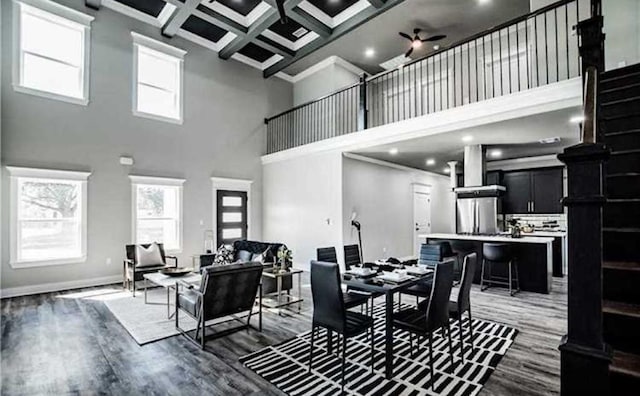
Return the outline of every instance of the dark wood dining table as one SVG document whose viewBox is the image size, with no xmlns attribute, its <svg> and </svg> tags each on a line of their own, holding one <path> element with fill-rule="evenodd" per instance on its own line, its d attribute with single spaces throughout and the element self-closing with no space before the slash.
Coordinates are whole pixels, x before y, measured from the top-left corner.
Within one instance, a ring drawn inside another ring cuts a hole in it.
<svg viewBox="0 0 640 396">
<path fill-rule="evenodd" d="M 343 283 L 349 288 L 375 293 L 379 293 L 385 295 L 385 377 L 390 380 L 393 375 L 393 319 L 394 293 L 400 293 L 405 289 L 423 281 L 433 278 L 433 271 L 421 276 L 415 276 L 411 279 L 401 283 L 375 282 L 373 278 L 368 278 L 358 277 L 351 275 L 343 274 Z M 328 352 L 332 354 L 332 342 L 328 342 Z M 330 331 L 328 335 L 328 340 L 332 340 L 332 334 Z"/>
</svg>

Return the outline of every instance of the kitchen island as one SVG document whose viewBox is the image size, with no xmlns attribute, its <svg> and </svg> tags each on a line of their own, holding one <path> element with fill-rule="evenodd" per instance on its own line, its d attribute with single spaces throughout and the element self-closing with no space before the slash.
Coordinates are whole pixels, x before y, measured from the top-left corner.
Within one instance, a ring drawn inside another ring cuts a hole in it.
<svg viewBox="0 0 640 396">
<path fill-rule="evenodd" d="M 550 293 L 552 285 L 553 263 L 553 237 L 527 236 L 520 238 L 512 238 L 508 236 L 492 236 L 436 233 L 420 235 L 427 243 L 432 240 L 440 240 L 449 241 L 454 251 L 462 257 L 467 254 L 476 252 L 478 256 L 478 262 L 474 277 L 474 283 L 480 284 L 483 256 L 482 251 L 483 243 L 507 243 L 512 245 L 512 250 L 517 263 L 521 290 L 540 293 Z M 506 266 L 494 265 L 493 274 L 500 276 L 506 276 L 506 271 L 501 271 L 501 267 Z"/>
</svg>

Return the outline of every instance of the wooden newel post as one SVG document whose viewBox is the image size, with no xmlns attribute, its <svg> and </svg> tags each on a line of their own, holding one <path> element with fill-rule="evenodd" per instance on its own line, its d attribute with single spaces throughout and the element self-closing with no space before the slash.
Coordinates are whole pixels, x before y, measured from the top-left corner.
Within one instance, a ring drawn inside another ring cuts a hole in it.
<svg viewBox="0 0 640 396">
<path fill-rule="evenodd" d="M 609 151 L 602 143 L 583 143 L 566 149 L 557 157 L 567 165 L 568 185 L 568 196 L 563 199 L 563 203 L 568 209 L 568 332 L 563 338 L 559 348 L 561 352 L 561 395 L 565 396 L 586 394 L 609 395 L 609 365 L 611 361 L 611 351 L 603 342 L 602 298 L 602 219 L 603 206 L 606 200 L 603 189 L 604 165 L 609 156 Z"/>
</svg>

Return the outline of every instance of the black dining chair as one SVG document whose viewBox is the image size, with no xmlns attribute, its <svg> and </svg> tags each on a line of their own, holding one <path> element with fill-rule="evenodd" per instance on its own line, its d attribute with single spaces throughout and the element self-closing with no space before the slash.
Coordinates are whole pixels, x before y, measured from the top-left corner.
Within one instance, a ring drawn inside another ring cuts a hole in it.
<svg viewBox="0 0 640 396">
<path fill-rule="evenodd" d="M 342 393 L 344 393 L 344 378 L 346 362 L 347 344 L 348 339 L 357 336 L 370 330 L 371 344 L 371 367 L 372 373 L 374 368 L 374 321 L 372 317 L 355 312 L 347 310 L 344 303 L 338 264 L 318 261 L 311 261 L 311 287 L 313 303 L 313 310 L 311 343 L 309 355 L 309 373 L 312 368 L 316 328 L 324 328 L 335 332 L 342 337 L 342 346 L 341 383 Z"/>
<path fill-rule="evenodd" d="M 460 343 L 460 351 L 462 362 L 464 362 L 464 334 L 462 324 L 464 312 L 468 312 L 470 340 L 471 349 L 474 350 L 473 337 L 473 323 L 471 313 L 470 292 L 474 277 L 477 263 L 477 253 L 471 253 L 464 257 L 462 270 L 460 287 L 456 301 L 449 301 L 449 316 L 458 320 Z M 424 301 L 419 304 L 419 310 L 425 311 L 428 307 L 428 301 Z"/>
<path fill-rule="evenodd" d="M 450 301 L 449 306 L 449 313 L 451 317 L 458 320 L 460 339 L 460 352 L 462 361 L 464 364 L 464 337 L 462 323 L 464 312 L 468 313 L 470 336 L 470 341 L 472 352 L 474 348 L 473 341 L 473 328 L 471 312 L 470 293 L 471 287 L 475 273 L 477 262 L 477 253 L 471 253 L 464 257 L 459 290 L 456 301 Z"/>
<path fill-rule="evenodd" d="M 344 251 L 345 269 L 349 270 L 353 266 L 357 266 L 361 264 L 361 260 L 359 247 L 356 243 L 351 245 L 344 245 Z"/>
<path fill-rule="evenodd" d="M 343 296 L 343 300 L 346 308 L 348 309 L 364 305 L 365 311 L 369 312 L 369 301 L 371 297 L 371 293 L 347 289 L 347 292 Z M 317 248 L 317 261 L 322 262 L 337 263 L 337 256 L 335 247 L 326 247 L 324 248 Z M 371 313 L 373 309 L 373 303 L 371 303 Z"/>
<path fill-rule="evenodd" d="M 431 384 L 432 390 L 434 386 L 433 333 L 440 329 L 447 330 L 449 349 L 452 368 L 454 363 L 449 320 L 449 300 L 453 283 L 453 261 L 448 261 L 435 266 L 433 281 L 433 286 L 425 311 L 419 310 L 418 307 L 405 309 L 393 314 L 393 327 L 409 332 L 410 336 L 410 353 L 413 358 L 413 335 L 415 334 L 419 337 L 428 337 Z"/>
<path fill-rule="evenodd" d="M 434 268 L 443 258 L 441 245 L 428 243 L 429 244 L 422 244 L 418 261 L 418 265 L 425 265 L 430 268 Z M 419 303 L 419 298 L 424 298 L 426 299 L 430 297 L 432 286 L 432 278 L 426 279 L 408 288 L 402 290 L 402 294 L 405 294 L 415 296 L 417 306 Z"/>
</svg>

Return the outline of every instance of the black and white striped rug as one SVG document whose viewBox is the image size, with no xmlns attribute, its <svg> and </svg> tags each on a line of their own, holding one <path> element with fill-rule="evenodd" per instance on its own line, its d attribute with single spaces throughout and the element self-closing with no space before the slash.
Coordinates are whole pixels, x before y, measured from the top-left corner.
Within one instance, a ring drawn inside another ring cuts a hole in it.
<svg viewBox="0 0 640 396">
<path fill-rule="evenodd" d="M 370 342 L 365 333 L 348 340 L 345 380 L 345 393 L 355 395 L 477 395 L 513 342 L 518 331 L 505 325 L 473 318 L 474 343 L 475 349 L 470 350 L 468 320 L 463 320 L 463 333 L 465 337 L 465 363 L 460 360 L 458 322 L 451 320 L 451 333 L 454 352 L 454 364 L 451 368 L 447 339 L 438 331 L 434 336 L 434 390 L 430 389 L 432 377 L 429 367 L 428 341 L 421 342 L 420 349 L 416 349 L 416 338 L 414 338 L 414 356 L 410 357 L 408 332 L 396 330 L 394 334 L 394 377 L 387 381 L 384 376 L 384 304 L 378 304 L 373 312 L 376 319 L 375 334 L 375 355 L 374 373 L 371 373 L 370 358 Z M 315 334 L 313 370 L 308 373 L 310 339 L 311 331 L 306 332 L 280 344 L 265 348 L 240 359 L 244 365 L 289 395 L 331 395 L 340 393 L 341 360 L 337 357 L 326 353 L 327 333 L 323 330 Z M 334 343 L 337 338 L 334 332 Z"/>
</svg>

